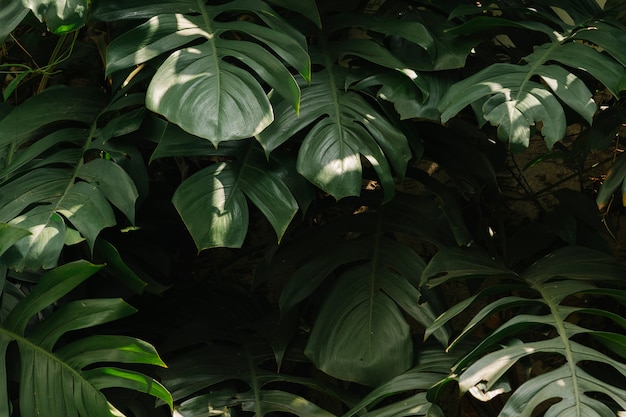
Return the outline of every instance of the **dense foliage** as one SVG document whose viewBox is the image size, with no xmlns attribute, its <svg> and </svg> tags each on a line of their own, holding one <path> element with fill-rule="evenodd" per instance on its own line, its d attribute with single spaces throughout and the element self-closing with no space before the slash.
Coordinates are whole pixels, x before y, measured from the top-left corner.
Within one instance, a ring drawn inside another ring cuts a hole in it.
<svg viewBox="0 0 626 417">
<path fill-rule="evenodd" d="M 489 3 L 445 0 L 176 0 L 0 0 L 0 76 L 3 98 L 0 107 L 0 416 L 303 416 L 615 416 L 626 412 L 626 296 L 620 197 L 626 206 L 626 159 L 620 156 L 626 121 L 626 6 L 621 0 L 503 0 Z M 540 190 L 530 173 L 539 172 Z"/>
</svg>

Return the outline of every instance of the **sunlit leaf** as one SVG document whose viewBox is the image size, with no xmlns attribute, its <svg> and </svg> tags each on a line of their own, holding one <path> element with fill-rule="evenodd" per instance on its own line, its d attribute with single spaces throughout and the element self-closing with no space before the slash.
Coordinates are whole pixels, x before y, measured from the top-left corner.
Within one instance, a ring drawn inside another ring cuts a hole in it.
<svg viewBox="0 0 626 417">
<path fill-rule="evenodd" d="M 132 314 L 136 310 L 120 299 L 80 300 L 65 304 L 46 319 L 29 327 L 32 316 L 53 304 L 102 268 L 84 261 L 77 261 L 54 269 L 44 275 L 32 292 L 19 301 L 0 325 L 0 351 L 3 359 L 0 363 L 0 412 L 8 412 L 6 353 L 9 344 L 17 344 L 22 365 L 18 365 L 20 395 L 19 408 L 21 415 L 37 415 L 39 410 L 46 410 L 47 415 L 58 417 L 70 415 L 91 415 L 111 417 L 120 412 L 110 405 L 100 389 L 107 386 L 122 387 L 152 395 L 171 405 L 171 396 L 161 385 L 150 377 L 140 373 L 107 366 L 93 369 L 94 365 L 105 363 L 132 363 L 164 366 L 153 347 L 139 339 L 123 336 L 95 336 L 75 340 L 55 350 L 56 342 L 69 331 L 103 324 Z M 107 384 L 92 377 L 95 372 L 107 373 Z"/>
</svg>

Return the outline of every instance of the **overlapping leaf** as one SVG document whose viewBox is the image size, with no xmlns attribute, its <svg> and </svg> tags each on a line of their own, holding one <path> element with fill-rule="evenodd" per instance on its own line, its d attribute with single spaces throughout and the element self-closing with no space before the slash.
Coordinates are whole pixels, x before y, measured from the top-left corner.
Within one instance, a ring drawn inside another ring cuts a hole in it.
<svg viewBox="0 0 626 417">
<path fill-rule="evenodd" d="M 441 102 L 442 121 L 446 122 L 469 104 L 481 105 L 482 118 L 498 128 L 498 138 L 508 142 L 513 150 L 521 150 L 527 147 L 530 137 L 530 126 L 542 121 L 542 131 L 549 149 L 565 135 L 566 122 L 561 102 L 566 104 L 591 124 L 596 108 L 591 93 L 583 81 L 567 68 L 574 68 L 587 72 L 607 87 L 614 95 L 618 97 L 626 71 L 623 54 L 618 45 L 623 29 L 604 24 L 602 34 L 595 35 L 595 26 L 582 28 L 569 37 L 564 36 L 549 43 L 536 47 L 533 53 L 524 58 L 526 65 L 494 64 L 452 86 Z M 594 46 L 573 40 L 582 39 L 594 42 Z"/>
<path fill-rule="evenodd" d="M 362 182 L 362 168 L 361 157 L 362 155 L 375 170 L 388 200 L 393 195 L 394 181 L 394 172 L 399 176 L 403 175 L 411 155 L 406 138 L 379 110 L 358 93 L 353 91 L 346 91 L 341 88 L 345 83 L 345 69 L 334 67 L 332 71 L 315 73 L 314 83 L 303 90 L 301 109 L 299 117 L 286 101 L 275 106 L 276 112 L 276 121 L 256 137 L 268 154 L 301 130 L 307 132 L 298 154 L 297 170 L 311 182 L 338 199 L 343 197 L 360 195 Z"/>
<path fill-rule="evenodd" d="M 280 300 L 281 309 L 286 313 L 307 298 L 330 276 L 338 274 L 336 285 L 331 288 L 316 320 L 305 352 L 317 367 L 336 377 L 369 385 L 376 385 L 398 375 L 412 365 L 412 341 L 404 313 L 426 326 L 434 319 L 429 305 L 420 303 L 420 294 L 417 288 L 420 271 L 424 264 L 420 257 L 409 247 L 384 235 L 392 231 L 407 233 L 422 237 L 430 233 L 414 221 L 402 216 L 402 207 L 396 206 L 395 201 L 380 208 L 378 212 L 350 216 L 324 226 L 314 235 L 301 236 L 302 245 L 285 246 L 277 253 L 275 265 L 266 271 L 273 276 L 282 274 L 281 269 L 297 268 L 284 290 Z M 308 247 L 307 242 L 319 242 L 323 237 L 325 246 Z M 346 233 L 361 237 L 346 240 Z"/>
<path fill-rule="evenodd" d="M 263 85 L 256 77 L 257 76 L 287 99 L 295 109 L 299 109 L 300 89 L 288 67 L 293 67 L 306 79 L 310 79 L 310 64 L 304 36 L 289 25 L 267 3 L 244 0 L 235 0 L 218 5 L 205 6 L 203 1 L 187 2 L 185 6 L 193 9 L 194 14 L 160 14 L 155 16 L 150 3 L 141 7 L 131 4 L 128 13 L 124 13 L 125 7 L 115 13 L 123 18 L 136 18 L 149 9 L 152 18 L 114 40 L 108 50 L 106 72 L 110 73 L 142 63 L 163 54 L 170 55 L 159 67 L 148 89 L 146 102 L 149 109 L 161 114 L 187 131 L 209 140 L 216 145 L 222 141 L 252 137 L 273 121 L 273 112 Z M 301 11 L 311 8 L 302 6 L 294 9 Z"/>
<path fill-rule="evenodd" d="M 51 417 L 86 416 L 109 417 L 123 415 L 106 398 L 101 391 L 103 388 L 120 387 L 146 393 L 172 405 L 171 395 L 163 386 L 152 378 L 139 372 L 116 367 L 112 364 L 141 364 L 165 366 L 152 346 L 145 342 L 131 337 L 95 335 L 73 341 L 57 348 L 57 342 L 69 331 L 88 328 L 127 316 L 136 310 L 120 299 L 105 299 L 79 300 L 65 304 L 44 320 L 32 325 L 33 316 L 57 301 L 102 267 L 83 261 L 78 261 L 57 268 L 44 275 L 36 287 L 25 297 L 18 302 L 0 324 L 0 414 L 10 416 L 7 384 L 9 376 L 19 381 L 20 397 L 19 407 L 20 415 L 27 417 L 40 415 L 42 410 Z M 17 344 L 19 356 L 18 376 L 7 369 L 7 361 L 14 360 L 8 349 L 10 344 Z"/>
<path fill-rule="evenodd" d="M 184 327 L 175 329 L 167 346 L 182 354 L 175 353 L 173 359 L 168 362 L 169 368 L 162 371 L 164 385 L 170 389 L 177 404 L 176 412 L 185 417 L 198 417 L 220 412 L 225 413 L 242 410 L 261 417 L 279 411 L 302 417 L 333 417 L 319 402 L 310 401 L 307 396 L 325 396 L 350 404 L 349 398 L 342 398 L 340 388 L 329 386 L 319 379 L 305 376 L 294 376 L 291 372 L 279 371 L 281 366 L 305 365 L 306 361 L 298 345 L 292 343 L 298 324 L 298 317 L 290 320 L 275 314 L 265 312 L 257 301 L 256 297 L 228 285 L 210 290 L 208 295 L 194 293 L 193 297 L 207 301 L 205 306 L 195 305 L 194 310 L 210 311 L 208 319 L 198 316 Z"/>
<path fill-rule="evenodd" d="M 87 162 L 84 155 L 97 154 L 97 150 L 91 150 L 97 130 L 97 119 L 105 107 L 104 98 L 99 90 L 83 88 L 79 89 L 62 87 L 49 89 L 25 101 L 0 121 L 0 147 L 6 155 L 0 162 L 0 221 L 29 230 L 30 234 L 14 244 L 3 256 L 4 263 L 18 270 L 55 267 L 64 243 L 69 224 L 83 236 L 92 248 L 97 236 L 102 229 L 116 224 L 111 204 L 118 207 L 130 220 L 134 222 L 134 205 L 138 195 L 133 181 L 124 169 L 111 160 L 96 158 Z"/>
<path fill-rule="evenodd" d="M 449 375 L 450 369 L 457 357 L 451 354 L 430 347 L 416 353 L 418 364 L 404 373 L 393 378 L 380 385 L 373 390 L 347 412 L 342 417 L 351 417 L 355 415 L 360 415 L 371 417 L 391 416 L 396 417 L 425 415 L 432 417 L 444 415 L 441 409 L 436 405 L 432 403 L 427 391 L 446 380 Z M 402 395 L 401 400 L 393 402 L 387 400 L 394 395 Z"/>
<path fill-rule="evenodd" d="M 301 204 L 305 209 L 312 197 L 309 185 L 304 181 L 300 181 L 288 162 L 284 160 L 278 161 L 276 155 L 268 162 L 260 146 L 252 140 L 223 144 L 216 150 L 211 143 L 190 135 L 171 124 L 155 120 L 150 131 L 161 141 L 152 156 L 152 159 L 175 156 L 199 156 L 216 161 L 195 173 L 184 181 L 178 188 L 173 197 L 173 202 L 192 236 L 199 250 L 215 247 L 240 247 L 245 239 L 248 227 L 248 199 L 263 213 L 270 222 L 280 240 Z"/>
<path fill-rule="evenodd" d="M 175 410 L 185 417 L 206 415 L 206 411 L 240 407 L 244 410 L 254 412 L 256 416 L 263 416 L 276 411 L 286 412 L 297 416 L 332 417 L 331 413 L 300 395 L 284 390 L 271 389 L 271 384 L 278 382 L 304 386 L 326 392 L 325 388 L 318 386 L 313 379 L 292 376 L 263 369 L 258 365 L 273 359 L 273 353 L 267 344 L 247 343 L 242 346 L 224 345 L 213 343 L 203 350 L 193 352 L 171 364 L 171 370 L 164 372 L 164 384 L 171 389 L 175 399 L 185 399 Z M 232 380 L 243 381 L 248 388 L 239 390 L 214 391 L 208 394 L 201 394 L 205 388 L 215 387 Z"/>
<path fill-rule="evenodd" d="M 454 366 L 459 373 L 459 386 L 463 392 L 469 392 L 478 399 L 487 401 L 507 390 L 499 384 L 514 365 L 524 358 L 535 354 L 556 355 L 563 364 L 555 369 L 550 369 L 538 376 L 532 376 L 513 392 L 499 415 L 504 416 L 531 415 L 539 405 L 551 401 L 548 413 L 555 416 L 581 415 L 597 417 L 611 415 L 610 404 L 593 393 L 600 393 L 617 404 L 622 410 L 626 410 L 625 392 L 587 366 L 591 363 L 601 364 L 626 377 L 626 366 L 595 347 L 587 346 L 573 337 L 583 334 L 590 335 L 618 355 L 623 356 L 624 336 L 618 332 L 593 330 L 571 320 L 573 316 L 595 316 L 611 320 L 619 327 L 626 328 L 626 320 L 610 311 L 568 304 L 575 297 L 586 294 L 594 294 L 622 300 L 625 294 L 622 290 L 596 287 L 621 282 L 626 270 L 607 255 L 578 247 L 567 247 L 553 253 L 538 261 L 520 275 L 509 272 L 489 259 L 466 252 L 459 260 L 459 250 L 441 251 L 433 258 L 432 267 L 425 269 L 424 276 L 428 279 L 439 275 L 433 285 L 453 279 L 497 275 L 512 281 L 486 288 L 476 295 L 452 307 L 436 320 L 430 330 L 436 329 L 464 311 L 477 299 L 496 296 L 496 300 L 490 302 L 475 315 L 452 343 L 451 347 L 470 334 L 488 318 L 504 310 L 517 309 L 517 313 L 493 331 L 489 332 L 473 350 Z M 556 336 L 540 341 L 513 342 L 512 338 L 548 325 Z"/>
<path fill-rule="evenodd" d="M 387 200 L 393 196 L 394 176 L 402 177 L 411 154 L 405 136 L 369 97 L 349 88 L 352 81 L 345 67 L 353 64 L 367 72 L 370 67 L 375 74 L 380 67 L 390 68 L 396 72 L 387 78 L 374 77 L 373 83 L 381 83 L 390 80 L 403 84 L 402 88 L 412 92 L 421 91 L 426 98 L 428 87 L 423 79 L 379 42 L 373 40 L 369 35 L 344 38 L 339 36 L 334 38 L 336 32 L 355 26 L 377 37 L 397 36 L 423 49 L 429 49 L 432 39 L 421 23 L 379 16 L 355 15 L 347 13 L 322 15 L 325 30 L 314 34 L 320 47 L 313 52 L 315 63 L 323 66 L 325 70 L 314 73 L 312 85 L 303 89 L 299 118 L 286 102 L 279 102 L 275 107 L 276 121 L 256 137 L 268 154 L 300 132 L 306 134 L 298 155 L 298 171 L 314 184 L 338 199 L 360 194 L 362 179 L 362 157 L 374 168 Z M 407 93 L 400 97 L 394 97 L 400 106 Z M 409 112 L 402 110 L 401 115 L 408 117 Z"/>
</svg>

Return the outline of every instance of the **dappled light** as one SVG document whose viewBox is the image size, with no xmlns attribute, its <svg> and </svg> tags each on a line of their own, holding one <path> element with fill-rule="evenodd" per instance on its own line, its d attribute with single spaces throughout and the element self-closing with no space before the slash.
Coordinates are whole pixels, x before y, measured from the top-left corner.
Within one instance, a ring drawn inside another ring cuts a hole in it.
<svg viewBox="0 0 626 417">
<path fill-rule="evenodd" d="M 4 0 L 0 19 L 0 416 L 220 417 L 527 416 L 621 416 L 626 408 L 625 307 L 626 243 L 620 202 L 626 201 L 626 109 L 626 7 L 619 1 L 590 0 L 558 1 L 509 0 L 505 2 L 280 0 Z"/>
</svg>

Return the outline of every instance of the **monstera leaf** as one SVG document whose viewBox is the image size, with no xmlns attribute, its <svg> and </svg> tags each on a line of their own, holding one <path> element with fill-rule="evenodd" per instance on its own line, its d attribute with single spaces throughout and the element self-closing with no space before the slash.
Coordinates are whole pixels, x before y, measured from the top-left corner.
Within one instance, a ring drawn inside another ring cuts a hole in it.
<svg viewBox="0 0 626 417">
<path fill-rule="evenodd" d="M 276 105 L 276 121 L 256 137 L 268 154 L 290 138 L 294 134 L 304 130 L 308 131 L 298 153 L 298 171 L 312 183 L 338 199 L 348 196 L 357 196 L 361 193 L 362 175 L 361 156 L 365 157 L 375 170 L 388 200 L 393 195 L 394 185 L 394 170 L 399 176 L 403 175 L 411 155 L 406 138 L 380 111 L 357 92 L 341 89 L 345 82 L 346 70 L 334 65 L 333 70 L 316 73 L 313 84 L 303 90 L 300 116 L 296 115 L 293 109 L 285 101 Z"/>
<path fill-rule="evenodd" d="M 102 299 L 80 300 L 65 303 L 42 320 L 32 318 L 58 301 L 81 283 L 102 268 L 84 261 L 76 261 L 47 272 L 29 294 L 21 298 L 0 323 L 0 415 L 11 416 L 8 389 L 8 381 L 19 381 L 19 411 L 21 416 L 28 417 L 40 415 L 45 409 L 45 414 L 52 417 L 79 416 L 119 416 L 124 415 L 108 402 L 101 390 L 105 388 L 123 388 L 148 394 L 163 401 L 172 406 L 171 395 L 163 386 L 152 378 L 137 371 L 116 367 L 119 363 L 165 366 L 152 346 L 136 338 L 110 335 L 94 335 L 69 341 L 64 340 L 65 335 L 71 331 L 88 328 L 127 316 L 136 310 L 120 299 Z M 3 289 L 9 292 L 15 287 L 8 281 Z M 17 350 L 10 349 L 10 345 L 16 345 Z M 3 311 L 5 298 L 1 298 Z M 8 367 L 9 363 L 20 364 Z"/>
<path fill-rule="evenodd" d="M 603 24 L 603 35 L 594 35 L 596 27 L 594 23 L 570 33 L 571 28 L 557 38 L 541 26 L 531 28 L 545 33 L 552 37 L 552 42 L 537 46 L 534 52 L 524 58 L 525 64 L 494 64 L 455 84 L 451 87 L 440 103 L 441 120 L 445 123 L 470 104 L 480 108 L 479 117 L 498 127 L 498 138 L 508 142 L 513 150 L 524 150 L 528 145 L 531 134 L 530 127 L 537 122 L 542 122 L 541 131 L 549 148 L 564 137 L 566 125 L 565 114 L 560 102 L 567 104 L 590 124 L 597 107 L 588 88 L 582 80 L 568 68 L 574 68 L 587 72 L 603 84 L 617 97 L 623 87 L 622 83 L 626 72 L 623 53 L 619 39 L 623 36 L 623 28 Z M 509 26 L 507 22 L 496 18 L 496 26 Z M 482 26 L 489 18 L 481 17 Z M 460 30 L 458 34 L 465 34 L 466 30 Z M 519 25 L 511 21 L 510 25 Z M 578 40 L 590 41 L 584 43 Z"/>
<path fill-rule="evenodd" d="M 408 246 L 391 238 L 391 233 L 407 234 L 424 239 L 438 234 L 428 227 L 438 223 L 424 214 L 415 215 L 420 211 L 418 200 L 404 199 L 398 195 L 393 201 L 367 213 L 342 217 L 297 240 L 280 248 L 266 273 L 273 278 L 280 277 L 285 273 L 290 276 L 280 298 L 281 311 L 285 314 L 306 301 L 315 291 L 321 291 L 322 283 L 335 276 L 335 285 L 330 287 L 314 323 L 305 352 L 316 367 L 337 378 L 375 386 L 406 371 L 413 365 L 413 342 L 405 314 L 427 327 L 434 318 L 430 305 L 420 301 L 419 276 L 425 262 Z M 448 338 L 443 332 L 436 335 L 443 343 Z"/>
<path fill-rule="evenodd" d="M 222 141 L 247 138 L 258 133 L 273 121 L 273 112 L 263 84 L 256 77 L 258 76 L 279 94 L 285 97 L 297 111 L 299 107 L 300 89 L 289 68 L 294 67 L 306 81 L 310 79 L 310 64 L 304 36 L 288 24 L 266 2 L 235 0 L 208 7 L 201 1 L 182 3 L 180 8 L 189 10 L 194 14 L 159 14 L 160 7 L 144 1 L 143 8 L 134 4 L 124 4 L 116 11 L 103 11 L 99 16 L 117 19 L 136 18 L 149 11 L 152 18 L 114 40 L 108 49 L 107 60 L 107 74 L 143 63 L 164 54 L 168 57 L 159 65 L 148 89 L 146 102 L 149 109 L 161 114 L 187 131 L 209 140 L 215 145 Z M 301 11 L 311 9 L 300 5 L 291 7 L 279 1 L 282 6 Z M 298 2 L 309 5 L 313 2 Z"/>
<path fill-rule="evenodd" d="M 489 318 L 502 311 L 515 311 L 508 320 L 482 338 L 478 345 L 455 365 L 461 391 L 470 393 L 479 400 L 486 401 L 510 389 L 510 385 L 503 383 L 509 370 L 517 363 L 532 355 L 543 354 L 543 364 L 551 363 L 547 357 L 555 357 L 555 367 L 547 369 L 537 376 L 532 376 L 513 391 L 499 415 L 504 416 L 531 415 L 540 404 L 550 404 L 547 413 L 552 416 L 599 416 L 615 415 L 611 402 L 615 402 L 622 411 L 626 411 L 625 391 L 614 385 L 611 374 L 626 376 L 626 366 L 613 356 L 626 356 L 623 346 L 626 339 L 621 332 L 593 329 L 590 325 L 599 319 L 611 321 L 616 327 L 626 328 L 626 319 L 602 307 L 608 298 L 623 302 L 626 293 L 613 287 L 622 282 L 626 270 L 607 255 L 578 247 L 565 247 L 541 259 L 519 275 L 478 254 L 458 249 L 444 250 L 435 255 L 423 274 L 427 284 L 436 285 L 452 280 L 493 275 L 500 276 L 502 280 L 500 284 L 487 287 L 475 295 L 450 308 L 435 321 L 429 331 L 436 329 L 464 311 L 477 300 L 487 298 L 493 300 L 482 308 L 450 344 L 451 350 Z M 531 333 L 539 328 L 551 330 L 546 338 L 532 340 Z M 589 305 L 575 302 L 583 296 L 599 297 L 600 303 Z M 589 337 L 600 344 L 590 347 Z"/>
<path fill-rule="evenodd" d="M 118 207 L 130 220 L 134 222 L 134 207 L 138 194 L 132 179 L 112 158 L 106 158 L 106 152 L 93 148 L 100 131 L 97 127 L 97 119 L 106 109 L 104 98 L 98 89 L 61 87 L 49 89 L 23 102 L 0 121 L 0 147 L 4 152 L 0 165 L 0 221 L 29 230 L 30 234 L 14 244 L 2 257 L 4 263 L 18 270 L 55 267 L 65 242 L 68 229 L 77 230 L 87 241 L 91 249 L 101 229 L 116 224 L 112 205 Z"/>
<path fill-rule="evenodd" d="M 252 140 L 221 144 L 220 149 L 215 149 L 210 142 L 184 132 L 175 125 L 155 119 L 150 130 L 161 141 L 152 156 L 153 160 L 158 158 L 184 155 L 217 159 L 217 161 L 190 176 L 177 188 L 172 200 L 194 240 L 199 250 L 215 247 L 241 247 L 247 233 L 249 213 L 248 208 L 248 199 L 264 214 L 271 224 L 280 240 L 301 205 L 304 209 L 312 198 L 310 185 L 295 173 L 288 160 L 279 160 L 277 155 L 273 155 L 268 162 L 260 146 Z"/>
<path fill-rule="evenodd" d="M 362 157 L 375 170 L 378 182 L 385 192 L 385 199 L 390 200 L 394 191 L 394 176 L 401 178 L 412 155 L 406 137 L 394 123 L 395 115 L 390 118 L 369 96 L 349 87 L 353 80 L 347 67 L 352 65 L 365 71 L 370 67 L 375 74 L 382 67 L 392 69 L 395 73 L 387 78 L 375 77 L 374 83 L 382 83 L 392 79 L 396 83 L 407 83 L 400 87 L 412 93 L 428 96 L 428 84 L 414 71 L 373 38 L 397 36 L 423 49 L 429 48 L 432 40 L 427 30 L 419 23 L 380 16 L 356 15 L 349 13 L 329 13 L 322 16 L 324 30 L 312 34 L 317 43 L 317 48 L 312 48 L 313 62 L 324 69 L 313 74 L 311 85 L 303 88 L 301 105 L 299 114 L 285 101 L 275 104 L 276 121 L 256 137 L 268 154 L 296 135 L 305 134 L 298 156 L 298 172 L 314 184 L 337 199 L 360 194 L 363 177 Z M 337 35 L 341 31 L 357 26 L 364 31 L 366 35 L 346 38 Z M 325 8 L 333 9 L 326 3 Z M 396 96 L 397 101 L 404 98 Z"/>
</svg>

